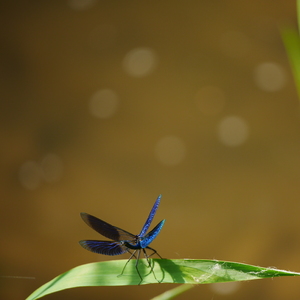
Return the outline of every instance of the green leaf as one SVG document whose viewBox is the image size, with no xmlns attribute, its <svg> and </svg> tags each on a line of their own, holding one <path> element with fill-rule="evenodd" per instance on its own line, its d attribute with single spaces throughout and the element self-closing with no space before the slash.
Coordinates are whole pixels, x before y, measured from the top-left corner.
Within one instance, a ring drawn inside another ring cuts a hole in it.
<svg viewBox="0 0 300 300">
<path fill-rule="evenodd" d="M 264 268 L 240 263 L 212 260 L 174 259 L 175 260 L 163 259 L 151 259 L 152 264 L 154 264 L 152 273 L 145 259 L 140 259 L 138 267 L 143 280 L 141 284 L 166 283 L 205 284 L 209 283 L 250 280 L 274 277 L 287 276 L 300 276 L 300 273 L 292 272 L 270 268 Z M 123 274 L 120 275 L 127 260 L 114 260 L 87 264 L 76 267 L 62 274 L 40 287 L 27 298 L 27 300 L 37 299 L 49 294 L 62 290 L 76 287 L 91 286 L 113 286 L 136 285 L 140 284 L 140 277 L 136 270 L 136 260 L 129 261 Z"/>
<path fill-rule="evenodd" d="M 298 33 L 297 30 L 292 28 L 287 27 L 281 29 L 281 34 L 286 50 L 290 63 L 293 73 L 298 93 L 299 98 L 300 100 L 300 38 Z"/>
<path fill-rule="evenodd" d="M 297 0 L 297 8 L 298 26 L 298 30 L 295 29 L 287 26 L 282 28 L 281 30 L 281 34 L 286 50 L 290 63 L 297 89 L 299 100 L 300 98 L 300 39 L 299 35 L 300 27 L 300 0 Z"/>
<path fill-rule="evenodd" d="M 194 287 L 194 285 L 188 284 L 182 284 L 184 285 L 177 286 L 177 287 L 167 291 L 151 299 L 154 300 L 168 300 L 172 299 L 185 292 Z"/>
<path fill-rule="evenodd" d="M 300 0 L 298 0 L 296 1 L 297 5 L 297 10 L 298 24 L 298 30 L 300 30 Z"/>
</svg>

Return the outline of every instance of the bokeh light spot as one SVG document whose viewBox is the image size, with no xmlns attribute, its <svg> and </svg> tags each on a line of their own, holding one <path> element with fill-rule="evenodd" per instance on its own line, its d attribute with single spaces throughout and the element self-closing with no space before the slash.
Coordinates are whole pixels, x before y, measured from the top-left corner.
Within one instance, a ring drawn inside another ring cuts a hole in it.
<svg viewBox="0 0 300 300">
<path fill-rule="evenodd" d="M 157 64 L 157 57 L 153 50 L 149 48 L 137 48 L 128 52 L 125 57 L 123 61 L 123 66 L 126 72 L 130 75 L 136 77 L 142 77 L 148 75 L 153 71 Z"/>
<path fill-rule="evenodd" d="M 221 112 L 223 108 L 225 103 L 225 99 L 223 91 L 219 88 L 214 86 L 205 86 L 200 89 L 197 93 L 195 97 L 195 99 L 196 105 L 203 114 L 211 115 L 215 115 Z"/>
<path fill-rule="evenodd" d="M 230 116 L 225 118 L 220 122 L 218 130 L 218 135 L 220 140 L 224 145 L 229 146 L 238 146 L 242 144 L 247 140 L 249 133 L 248 125 L 247 124 L 244 119 L 241 118 L 236 116 Z"/>
<path fill-rule="evenodd" d="M 287 76 L 285 72 L 281 66 L 279 64 L 271 62 L 267 62 L 261 64 L 255 68 L 254 73 L 254 80 L 257 86 L 261 89 L 268 92 L 274 92 L 279 90 L 283 88 L 285 85 L 287 81 Z"/>
<path fill-rule="evenodd" d="M 91 98 L 89 103 L 89 107 L 90 113 L 96 117 L 101 118 L 110 118 L 116 111 L 119 105 L 119 100 L 117 94 L 112 90 L 108 89 L 104 89 L 96 92 Z"/>
<path fill-rule="evenodd" d="M 42 171 L 40 167 L 37 162 L 31 161 L 27 161 L 20 167 L 19 172 L 19 178 L 21 185 L 25 188 L 29 190 L 34 190 L 38 188 L 41 182 L 42 176 Z"/>
<path fill-rule="evenodd" d="M 232 294 L 237 291 L 240 285 L 240 283 L 238 282 L 226 282 L 224 283 L 214 283 L 210 285 L 211 290 L 212 290 L 216 293 L 222 295 L 227 295 Z"/>
<path fill-rule="evenodd" d="M 159 161 L 166 165 L 176 165 L 182 162 L 185 157 L 186 153 L 186 147 L 183 141 L 179 138 L 175 136 L 167 136 L 158 141 L 158 142 L 155 148 L 155 153 Z"/>
</svg>

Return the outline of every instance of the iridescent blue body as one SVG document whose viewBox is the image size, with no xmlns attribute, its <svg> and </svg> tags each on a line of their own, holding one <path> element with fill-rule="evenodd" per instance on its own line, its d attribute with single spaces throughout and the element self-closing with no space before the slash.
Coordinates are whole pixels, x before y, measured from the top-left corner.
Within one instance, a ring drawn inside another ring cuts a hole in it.
<svg viewBox="0 0 300 300">
<path fill-rule="evenodd" d="M 128 261 L 133 257 L 137 258 L 136 268 L 142 283 L 142 278 L 138 269 L 138 260 L 140 256 L 140 251 L 142 250 L 150 267 L 149 257 L 156 253 L 161 259 L 161 257 L 153 248 L 149 247 L 150 243 L 155 239 L 161 230 L 166 220 L 163 220 L 156 225 L 148 234 L 147 232 L 153 219 L 160 203 L 161 195 L 159 195 L 153 206 L 147 219 L 139 235 L 134 235 L 124 230 L 110 224 L 104 221 L 86 213 L 81 213 L 81 216 L 87 225 L 102 235 L 112 240 L 113 241 L 93 240 L 83 240 L 79 242 L 82 247 L 90 251 L 100 254 L 109 255 L 114 256 L 129 252 L 131 255 Z M 154 252 L 149 256 L 147 254 L 145 249 L 149 249 Z M 134 250 L 132 253 L 129 249 Z M 153 266 L 150 271 L 153 271 Z M 135 255 L 136 251 L 138 255 Z M 126 267 L 127 262 L 124 267 Z M 122 272 L 123 274 L 124 268 Z"/>
</svg>

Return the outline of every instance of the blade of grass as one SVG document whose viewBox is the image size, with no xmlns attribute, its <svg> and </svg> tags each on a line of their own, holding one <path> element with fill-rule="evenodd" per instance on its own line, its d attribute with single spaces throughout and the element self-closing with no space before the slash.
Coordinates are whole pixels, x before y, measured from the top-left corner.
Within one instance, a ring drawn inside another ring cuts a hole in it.
<svg viewBox="0 0 300 300">
<path fill-rule="evenodd" d="M 286 50 L 290 63 L 294 78 L 295 81 L 298 94 L 298 98 L 300 99 L 300 39 L 299 35 L 300 29 L 300 0 L 297 0 L 297 10 L 298 28 L 298 32 L 296 29 L 289 27 L 282 27 L 281 32 L 281 34 Z"/>
<path fill-rule="evenodd" d="M 167 291 L 151 299 L 152 300 L 168 300 L 172 299 L 185 292 L 189 290 L 195 286 L 190 284 L 189 285 L 185 284 L 183 285 L 177 286 L 177 287 Z"/>
<path fill-rule="evenodd" d="M 298 29 L 300 32 L 300 0 L 297 0 L 296 4 L 297 2 L 297 10 L 298 24 Z"/>
<path fill-rule="evenodd" d="M 290 28 L 286 27 L 281 29 L 281 34 L 286 50 L 290 63 L 297 89 L 299 100 L 300 98 L 300 38 L 298 33 L 297 30 Z"/>
<path fill-rule="evenodd" d="M 142 284 L 165 283 L 205 284 L 218 282 L 241 281 L 275 277 L 284 276 L 300 276 L 300 273 L 292 272 L 270 268 L 265 268 L 238 263 L 212 260 L 174 259 L 176 260 L 162 259 L 153 259 L 154 266 L 153 270 L 155 274 L 155 277 L 144 258 L 140 260 L 139 267 L 139 271 L 143 278 Z M 58 291 L 71 288 L 87 286 L 113 286 L 136 285 L 140 284 L 140 279 L 135 268 L 136 260 L 132 260 L 128 263 L 123 275 L 119 276 L 127 260 L 116 260 L 112 261 L 100 262 L 87 264 L 76 267 L 62 274 L 40 287 L 27 298 L 27 300 L 33 300 Z"/>
</svg>

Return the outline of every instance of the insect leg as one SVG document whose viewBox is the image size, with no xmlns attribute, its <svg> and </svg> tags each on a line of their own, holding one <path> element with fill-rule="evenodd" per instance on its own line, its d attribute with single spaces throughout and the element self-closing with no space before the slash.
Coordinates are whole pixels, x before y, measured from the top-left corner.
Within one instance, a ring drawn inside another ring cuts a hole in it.
<svg viewBox="0 0 300 300">
<path fill-rule="evenodd" d="M 139 285 L 142 283 L 143 279 L 139 271 L 138 267 L 140 255 L 140 249 L 136 251 L 138 251 L 136 262 L 136 269 L 139 276 L 141 280 L 139 283 Z"/>
<path fill-rule="evenodd" d="M 143 250 L 145 257 L 146 258 L 150 268 L 151 268 L 151 269 L 148 275 L 152 273 L 153 273 L 153 275 L 157 282 L 160 283 L 160 282 L 157 278 L 153 269 L 154 269 L 154 262 L 151 258 L 152 264 L 151 266 L 151 263 L 149 259 L 149 258 L 151 256 L 156 253 L 154 251 L 149 257 L 146 252 L 146 251 L 144 248 Z M 146 248 L 150 248 L 152 251 L 152 248 L 148 247 Z"/>
<path fill-rule="evenodd" d="M 121 274 L 118 275 L 118 277 L 122 275 L 123 275 L 125 269 L 128 263 L 132 258 L 133 257 L 137 258 L 136 257 L 135 254 L 137 250 L 135 250 L 132 254 L 127 248 L 127 253 L 128 251 L 131 255 L 124 266 L 122 270 Z"/>
<path fill-rule="evenodd" d="M 148 246 L 149 247 L 145 247 L 153 251 L 153 253 L 147 257 L 150 257 L 155 254 L 157 254 L 162 260 L 162 258 L 156 250 Z"/>
</svg>

